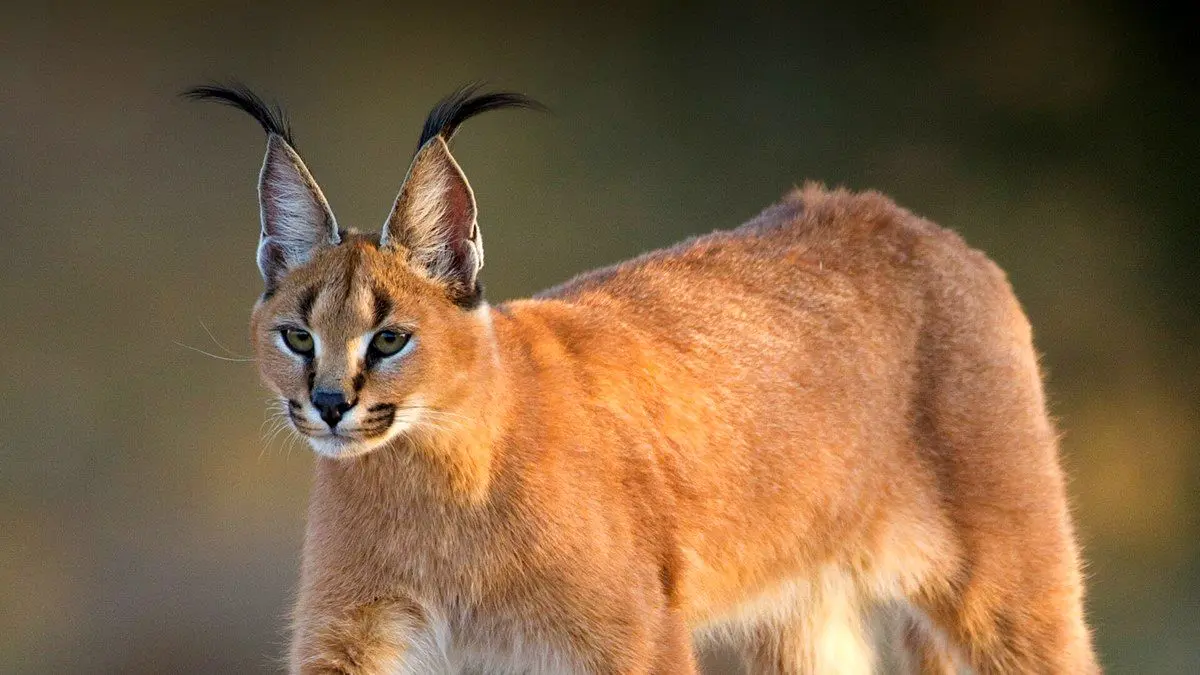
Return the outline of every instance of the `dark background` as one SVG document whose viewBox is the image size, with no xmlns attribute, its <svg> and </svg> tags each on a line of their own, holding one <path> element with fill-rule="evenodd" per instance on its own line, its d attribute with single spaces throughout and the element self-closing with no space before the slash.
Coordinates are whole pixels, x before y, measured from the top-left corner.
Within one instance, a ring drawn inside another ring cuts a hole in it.
<svg viewBox="0 0 1200 675">
<path fill-rule="evenodd" d="M 488 250 L 485 277 L 492 300 L 528 294 L 574 274 L 698 232 L 736 225 L 806 178 L 884 191 L 912 210 L 957 229 L 1005 267 L 1036 328 L 1088 567 L 1090 613 L 1104 664 L 1114 674 L 1200 671 L 1200 391 L 1198 244 L 1200 128 L 1195 21 L 1133 5 L 1047 1 L 991 5 L 945 1 L 873 8 L 863 4 L 679 9 L 658 3 L 515 10 L 432 3 L 419 7 L 253 2 L 92 7 L 13 2 L 0 9 L 0 366 L 4 394 L 0 447 L 0 672 L 267 672 L 278 669 L 288 601 L 295 579 L 312 458 L 308 448 L 281 435 L 264 445 L 265 393 L 251 363 L 211 359 L 176 343 L 220 354 L 249 352 L 246 318 L 261 285 L 253 261 L 258 227 L 255 182 L 265 139 L 250 119 L 217 107 L 182 102 L 177 91 L 210 78 L 238 77 L 288 106 L 301 150 L 345 226 L 380 227 L 407 166 L 424 114 L 435 100 L 463 83 L 481 78 L 543 98 L 555 114 L 502 113 L 471 122 L 455 148 L 477 191 Z"/>
</svg>

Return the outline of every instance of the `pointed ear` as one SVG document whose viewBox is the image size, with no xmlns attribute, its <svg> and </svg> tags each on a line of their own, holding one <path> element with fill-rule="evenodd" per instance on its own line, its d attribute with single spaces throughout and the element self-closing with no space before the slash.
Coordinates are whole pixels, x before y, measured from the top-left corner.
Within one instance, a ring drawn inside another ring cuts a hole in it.
<svg viewBox="0 0 1200 675">
<path fill-rule="evenodd" d="M 260 270 L 268 288 L 272 288 L 286 272 L 309 260 L 318 249 L 339 244 L 338 228 L 331 210 L 320 189 L 299 156 L 286 140 L 278 134 L 268 134 L 267 150 L 260 176 L 259 188 L 261 223 L 261 231 L 257 257 Z"/>
<path fill-rule="evenodd" d="M 381 236 L 381 247 L 403 253 L 411 264 L 431 277 L 447 283 L 453 301 L 469 308 L 479 301 L 478 275 L 483 263 L 483 250 L 474 195 L 463 172 L 450 153 L 446 143 L 441 136 L 435 136 L 423 145 L 415 157 Z"/>
</svg>

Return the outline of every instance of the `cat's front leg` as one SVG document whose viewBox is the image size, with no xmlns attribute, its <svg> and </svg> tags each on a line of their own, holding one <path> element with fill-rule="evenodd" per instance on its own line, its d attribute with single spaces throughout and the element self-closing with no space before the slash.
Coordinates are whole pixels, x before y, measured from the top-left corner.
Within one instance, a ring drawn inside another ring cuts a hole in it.
<svg viewBox="0 0 1200 675">
<path fill-rule="evenodd" d="M 290 659 L 290 674 L 295 675 L 376 675 L 438 671 L 436 649 L 425 613 L 416 603 L 403 599 L 383 599 L 341 608 L 301 604 L 297 609 Z"/>
</svg>

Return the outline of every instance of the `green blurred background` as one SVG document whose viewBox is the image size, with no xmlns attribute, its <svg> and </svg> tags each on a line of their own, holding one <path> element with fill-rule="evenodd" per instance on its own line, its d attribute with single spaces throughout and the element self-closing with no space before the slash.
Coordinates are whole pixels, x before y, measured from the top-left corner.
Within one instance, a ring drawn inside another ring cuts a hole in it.
<svg viewBox="0 0 1200 675">
<path fill-rule="evenodd" d="M 204 327 L 236 353 L 248 353 L 247 316 L 261 285 L 253 261 L 258 227 L 255 182 L 264 139 L 250 118 L 176 98 L 183 86 L 236 76 L 287 106 L 303 153 L 345 226 L 379 227 L 405 170 L 426 110 L 461 83 L 481 79 L 534 94 L 555 109 L 553 117 L 504 112 L 470 123 L 455 148 L 476 188 L 488 247 L 485 279 L 492 299 L 525 295 L 581 271 L 711 229 L 736 225 L 806 178 L 884 191 L 912 210 L 958 230 L 1007 269 L 1035 327 L 1070 474 L 1072 499 L 1089 564 L 1090 613 L 1104 663 L 1114 673 L 1200 673 L 1200 352 L 1199 122 L 1196 22 L 1162 9 L 1048 0 L 978 8 L 951 0 L 877 8 L 855 3 L 772 7 L 639 4 L 512 9 L 452 5 L 335 7 L 336 3 L 178 3 L 90 6 L 6 2 L 0 10 L 0 336 L 5 411 L 0 439 L 0 672 L 273 672 L 285 644 L 284 617 L 296 575 L 312 457 L 302 444 L 263 440 L 266 395 L 251 364 L 210 359 L 175 343 L 223 354 Z"/>
</svg>

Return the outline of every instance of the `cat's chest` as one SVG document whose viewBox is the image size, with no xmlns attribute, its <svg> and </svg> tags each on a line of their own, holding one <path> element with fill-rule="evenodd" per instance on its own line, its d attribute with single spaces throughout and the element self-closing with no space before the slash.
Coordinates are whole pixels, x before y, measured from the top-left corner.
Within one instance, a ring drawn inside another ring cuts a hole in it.
<svg viewBox="0 0 1200 675">
<path fill-rule="evenodd" d="M 554 555 L 540 544 L 536 526 L 495 505 L 479 509 L 422 504 L 414 501 L 390 504 L 356 505 L 341 509 L 337 517 L 318 524 L 310 522 L 310 535 L 316 534 L 314 545 L 322 550 L 322 558 L 341 558 L 357 583 L 373 586 L 371 593 L 395 591 L 447 606 L 458 604 L 460 598 L 475 606 L 491 597 L 512 595 L 515 582 L 553 566 Z"/>
<path fill-rule="evenodd" d="M 482 539 L 466 544 L 460 539 L 453 545 L 421 540 L 421 545 L 393 549 L 393 563 L 401 592 L 412 592 L 424 609 L 449 673 L 492 675 L 565 675 L 585 672 L 565 643 L 557 610 L 569 604 L 569 595 L 575 585 L 554 582 L 562 577 L 561 563 L 539 554 L 539 548 L 532 540 L 519 543 Z"/>
</svg>

